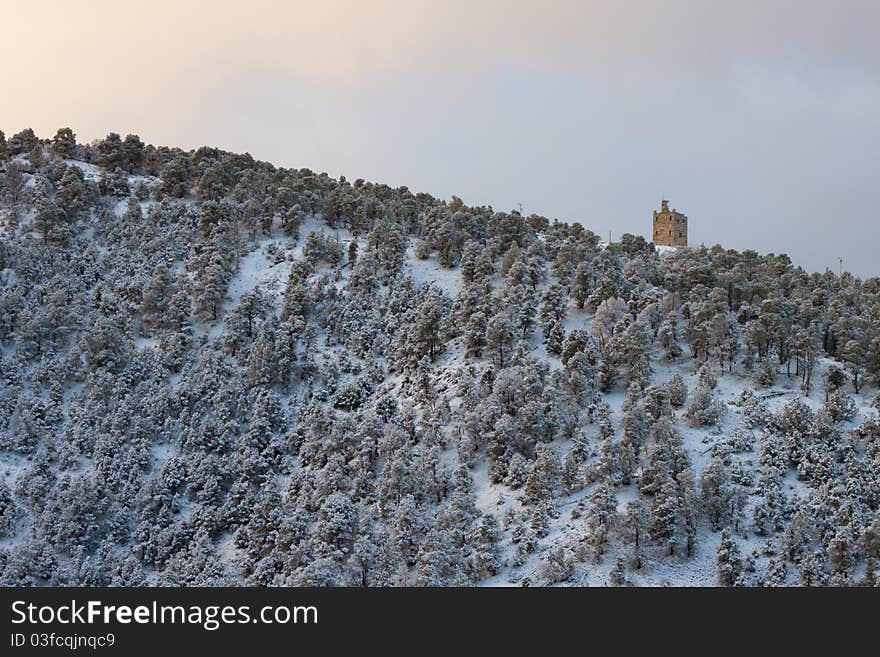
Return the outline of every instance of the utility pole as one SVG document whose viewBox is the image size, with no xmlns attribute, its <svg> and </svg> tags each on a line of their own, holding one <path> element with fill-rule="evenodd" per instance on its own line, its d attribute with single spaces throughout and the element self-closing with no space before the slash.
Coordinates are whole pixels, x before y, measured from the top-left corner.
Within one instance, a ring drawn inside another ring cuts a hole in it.
<svg viewBox="0 0 880 657">
<path fill-rule="evenodd" d="M 519 213 L 522 217 L 523 211 L 523 205 L 520 201 L 519 203 L 517 203 Z"/>
<path fill-rule="evenodd" d="M 839 262 L 839 275 L 842 279 L 843 270 L 843 267 L 844 259 L 841 257 L 838 258 Z"/>
</svg>

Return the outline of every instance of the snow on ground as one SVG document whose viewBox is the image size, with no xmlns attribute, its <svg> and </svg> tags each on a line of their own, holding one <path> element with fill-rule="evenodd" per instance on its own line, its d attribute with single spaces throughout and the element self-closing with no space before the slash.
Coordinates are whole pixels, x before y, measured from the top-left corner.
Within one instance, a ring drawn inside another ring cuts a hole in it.
<svg viewBox="0 0 880 657">
<path fill-rule="evenodd" d="M 308 234 L 312 232 L 319 232 L 338 237 L 346 246 L 353 239 L 347 229 L 334 229 L 327 226 L 319 215 L 309 215 L 300 226 L 296 242 L 278 232 L 277 226 L 273 226 L 272 234 L 258 242 L 250 252 L 240 258 L 236 272 L 229 282 L 221 316 L 228 310 L 235 307 L 243 296 L 259 288 L 277 305 L 280 301 L 285 289 L 293 262 L 302 259 L 302 246 Z M 225 326 L 221 318 L 206 328 L 205 333 L 209 339 L 214 340 L 222 333 Z"/>
<path fill-rule="evenodd" d="M 83 161 L 70 159 L 65 161 L 66 164 L 75 166 L 82 170 L 83 173 L 87 179 L 94 180 L 100 179 L 104 174 L 104 170 L 97 166 Z"/>
<path fill-rule="evenodd" d="M 433 284 L 452 298 L 456 297 L 462 288 L 462 282 L 459 268 L 450 269 L 442 267 L 438 264 L 434 256 L 424 260 L 418 259 L 415 255 L 415 246 L 411 245 L 407 250 L 404 271 L 409 273 L 416 285 Z"/>
<path fill-rule="evenodd" d="M 260 241 L 254 250 L 240 258 L 238 269 L 228 285 L 224 308 L 229 309 L 236 307 L 243 295 L 253 292 L 258 287 L 277 303 L 283 294 L 293 261 L 288 257 L 277 263 L 268 248 L 272 245 L 282 254 L 288 238 L 274 238 L 270 237 Z M 223 319 L 218 319 L 207 328 L 206 333 L 209 339 L 214 340 L 221 334 L 224 328 Z"/>
<path fill-rule="evenodd" d="M 235 306 L 243 295 L 251 292 L 259 286 L 265 292 L 276 293 L 283 292 L 292 263 L 288 258 L 276 263 L 267 252 L 267 247 L 273 243 L 277 249 L 283 250 L 285 239 L 269 238 L 261 241 L 256 249 L 240 259 L 238 272 L 229 283 L 227 294 L 227 300 L 230 306 Z"/>
<path fill-rule="evenodd" d="M 751 377 L 740 372 L 730 373 L 715 369 L 718 384 L 714 394 L 727 404 L 727 411 L 716 427 L 691 427 L 684 417 L 684 408 L 676 411 L 676 428 L 681 436 L 699 485 L 699 476 L 712 459 L 712 445 L 745 427 L 741 410 L 735 403 L 744 390 L 750 390 L 763 399 L 771 411 L 778 413 L 785 404 L 795 399 L 802 399 L 814 410 L 822 407 L 825 400 L 820 382 L 828 368 L 836 364 L 825 357 L 818 363 L 814 376 L 814 385 L 808 397 L 801 393 L 799 376 L 781 373 L 771 388 L 756 387 Z M 721 535 L 701 520 L 698 527 L 693 552 L 689 557 L 679 554 L 670 557 L 649 549 L 643 556 L 643 566 L 639 571 L 627 570 L 629 583 L 640 586 L 713 586 L 717 584 L 717 552 Z M 506 535 L 501 551 L 507 564 L 497 575 L 482 582 L 482 586 L 508 586 L 539 582 L 541 565 L 551 548 L 562 546 L 568 550 L 576 549 L 586 534 L 583 518 L 573 517 L 573 511 L 582 512 L 593 483 L 576 493 L 556 500 L 557 517 L 550 519 L 547 536 L 541 539 L 536 550 L 522 566 L 511 566 L 516 549 Z M 479 460 L 473 472 L 477 508 L 484 513 L 493 512 L 500 521 L 508 509 L 528 509 L 522 503 L 522 491 L 491 483 L 486 460 Z M 585 586 L 608 586 L 617 555 L 622 553 L 619 546 L 610 546 L 599 564 L 588 560 L 575 563 L 575 573 L 569 582 Z M 698 377 L 689 358 L 681 358 L 673 363 L 659 357 L 651 361 L 654 371 L 651 383 L 664 384 L 676 373 L 681 374 L 690 392 L 696 387 Z M 766 538 L 747 530 L 748 523 L 733 534 L 743 557 L 754 558 L 759 572 L 765 567 L 768 557 L 765 550 Z M 621 436 L 622 404 L 626 393 L 621 383 L 602 398 L 610 405 L 616 440 Z M 792 468 L 786 474 L 783 481 L 784 492 L 788 497 L 808 495 L 809 489 Z M 844 425 L 844 430 L 856 427 L 870 410 L 872 394 L 854 395 L 860 415 Z M 627 503 L 637 498 L 636 484 L 614 490 L 618 511 L 624 514 Z M 589 327 L 590 318 L 586 312 L 570 307 L 565 330 Z M 732 457 L 741 461 L 753 472 L 760 447 L 760 431 L 756 430 L 753 450 Z M 745 511 L 746 518 L 750 517 L 757 498 L 750 494 Z M 567 452 L 562 440 L 551 443 L 561 458 Z M 790 570 L 788 584 L 797 585 L 796 574 Z M 546 358 L 544 351 L 536 349 L 531 355 Z"/>
<path fill-rule="evenodd" d="M 30 459 L 21 455 L 11 452 L 3 452 L 3 458 L 0 462 L 0 484 L 12 487 L 15 481 L 21 473 L 25 469 L 30 465 Z"/>
<path fill-rule="evenodd" d="M 136 349 L 139 351 L 159 345 L 159 340 L 154 337 L 144 337 L 139 335 L 134 337 L 133 341 Z"/>
<path fill-rule="evenodd" d="M 98 180 L 104 176 L 108 172 L 97 165 L 79 160 L 71 159 L 66 159 L 64 164 L 75 166 L 81 170 L 86 178 L 90 180 Z M 148 176 L 131 174 L 127 176 L 128 180 L 130 184 L 141 181 L 158 181 L 159 179 L 152 176 Z"/>
<path fill-rule="evenodd" d="M 821 358 L 814 375 L 814 388 L 808 396 L 801 394 L 799 377 L 780 374 L 772 388 L 757 388 L 751 377 L 738 372 L 730 375 L 715 368 L 718 384 L 715 394 L 727 404 L 727 411 L 717 428 L 691 427 L 684 418 L 684 409 L 676 410 L 676 424 L 695 475 L 699 476 L 712 459 L 712 446 L 743 426 L 742 411 L 734 404 L 744 390 L 753 389 L 774 414 L 793 399 L 801 399 L 817 410 L 825 402 L 821 382 L 833 361 Z M 308 233 L 315 231 L 338 238 L 345 248 L 354 238 L 346 228 L 329 228 L 319 216 L 309 216 L 302 222 L 296 241 L 285 236 L 274 225 L 273 232 L 240 258 L 237 269 L 229 283 L 221 317 L 240 302 L 241 297 L 260 288 L 278 303 L 283 293 L 293 262 L 302 258 L 302 246 Z M 540 540 L 537 550 L 520 566 L 511 566 L 516 548 L 505 531 L 501 549 L 506 566 L 495 576 L 481 583 L 488 586 L 517 585 L 524 581 L 539 582 L 539 570 L 550 548 L 560 546 L 574 550 L 583 540 L 586 532 L 582 513 L 594 483 L 570 495 L 555 499 L 555 516 L 549 519 L 547 535 Z M 645 552 L 643 569 L 626 575 L 636 585 L 711 585 L 717 581 L 717 552 L 720 536 L 703 523 L 698 527 L 693 555 L 665 557 L 654 552 Z M 488 459 L 481 455 L 472 471 L 477 508 L 484 513 L 493 513 L 501 523 L 507 511 L 529 512 L 522 500 L 523 491 L 491 482 Z M 441 268 L 435 256 L 425 259 L 416 258 L 414 241 L 406 249 L 404 269 L 417 285 L 432 284 L 454 299 L 463 287 L 459 269 Z M 619 546 L 611 546 L 599 564 L 587 559 L 576 564 L 574 577 L 568 582 L 583 585 L 608 585 L 616 556 L 623 553 Z M 438 359 L 434 369 L 439 392 L 454 391 L 455 374 L 466 365 L 461 337 L 454 339 Z M 652 384 L 665 384 L 676 372 L 682 376 L 690 392 L 694 390 L 698 379 L 691 358 L 685 357 L 670 363 L 654 352 Z M 0 484 L 11 486 L 31 463 L 29 459 L 6 453 L 0 463 Z M 601 398 L 610 405 L 616 440 L 620 439 L 625 386 L 622 382 Z M 564 322 L 565 331 L 589 330 L 592 314 L 571 304 Z M 744 557 L 754 553 L 760 562 L 764 538 L 744 532 L 735 536 Z M 539 329 L 530 338 L 531 355 L 555 368 L 561 367 L 559 359 L 546 353 Z M 618 512 L 625 513 L 628 504 L 638 497 L 635 483 L 614 490 Z M 805 495 L 809 490 L 790 468 L 783 479 L 786 496 Z M 178 452 L 174 446 L 167 443 L 153 444 L 152 456 L 157 468 Z M 221 538 L 217 551 L 226 562 L 238 556 L 230 534 Z M 855 426 L 869 411 L 871 394 L 854 395 L 860 414 L 849 426 Z M 204 327 L 204 333 L 212 341 L 225 329 L 222 318 Z M 442 461 L 454 467 L 456 461 L 454 440 L 450 439 Z M 101 176 L 101 170 L 87 163 L 71 161 L 90 177 Z M 570 440 L 555 440 L 551 445 L 560 459 L 567 453 Z M 135 338 L 137 350 L 149 349 L 157 344 L 155 338 Z M 758 439 L 752 452 L 734 456 L 746 463 L 757 460 Z M 447 395 L 454 413 L 461 401 L 453 392 Z M 591 449 L 598 450 L 594 427 L 588 428 Z M 657 246 L 661 256 L 677 252 L 675 247 Z M 128 200 L 122 200 L 114 208 L 118 215 L 126 211 Z M 385 384 L 399 389 L 401 379 L 389 376 Z M 168 383 L 175 388 L 182 375 L 171 375 Z M 504 279 L 495 276 L 493 287 L 501 285 Z M 286 489 L 286 479 L 279 479 L 279 489 Z M 192 511 L 189 505 L 180 511 L 185 515 Z M 748 501 L 747 515 L 755 501 Z M 364 247 L 365 238 L 356 239 Z M 348 273 L 337 284 L 342 286 Z"/>
</svg>

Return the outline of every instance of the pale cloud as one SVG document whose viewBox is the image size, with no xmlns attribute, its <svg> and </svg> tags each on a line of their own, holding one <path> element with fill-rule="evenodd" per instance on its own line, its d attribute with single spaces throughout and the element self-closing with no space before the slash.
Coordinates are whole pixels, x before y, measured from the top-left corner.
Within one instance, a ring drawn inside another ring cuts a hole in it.
<svg viewBox="0 0 880 657">
<path fill-rule="evenodd" d="M 813 65 L 845 66 L 875 77 L 879 69 L 875 31 L 880 15 L 878 2 L 854 0 L 831 3 L 782 0 L 744 1 L 560 0 L 445 0 L 354 0 L 311 2 L 216 0 L 209 2 L 154 0 L 70 0 L 62 3 L 55 0 L 2 0 L 8 27 L 2 48 L 16 54 L 16 63 L 77 82 L 123 81 L 131 74 L 144 75 L 148 81 L 179 80 L 222 74 L 224 70 L 269 70 L 315 79 L 328 84 L 356 84 L 415 70 L 471 72 L 509 62 L 591 69 L 611 75 L 635 69 L 672 74 L 675 66 L 698 71 L 727 66 L 739 57 Z"/>
</svg>

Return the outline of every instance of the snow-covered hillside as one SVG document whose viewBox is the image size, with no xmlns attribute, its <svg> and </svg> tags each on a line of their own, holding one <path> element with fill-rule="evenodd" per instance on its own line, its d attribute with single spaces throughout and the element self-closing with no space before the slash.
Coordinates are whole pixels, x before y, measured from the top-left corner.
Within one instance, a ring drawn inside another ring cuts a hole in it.
<svg viewBox="0 0 880 657">
<path fill-rule="evenodd" d="M 880 287 L 879 280 L 807 274 L 780 256 L 702 248 L 658 249 L 632 234 L 605 245 L 587 227 L 437 199 L 403 189 L 274 166 L 215 149 L 156 149 L 131 136 L 86 146 L 22 133 L 0 143 L 0 368 L 0 584 L 324 585 L 850 585 L 875 583 L 880 552 L 880 457 L 877 385 L 880 374 Z"/>
</svg>

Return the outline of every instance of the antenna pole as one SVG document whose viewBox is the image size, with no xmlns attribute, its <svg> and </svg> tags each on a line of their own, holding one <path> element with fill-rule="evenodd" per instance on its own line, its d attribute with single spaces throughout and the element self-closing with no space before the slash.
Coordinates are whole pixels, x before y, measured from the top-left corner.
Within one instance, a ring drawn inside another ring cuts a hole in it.
<svg viewBox="0 0 880 657">
<path fill-rule="evenodd" d="M 839 262 L 839 275 L 842 279 L 843 270 L 843 267 L 844 259 L 841 257 L 838 258 Z"/>
</svg>

